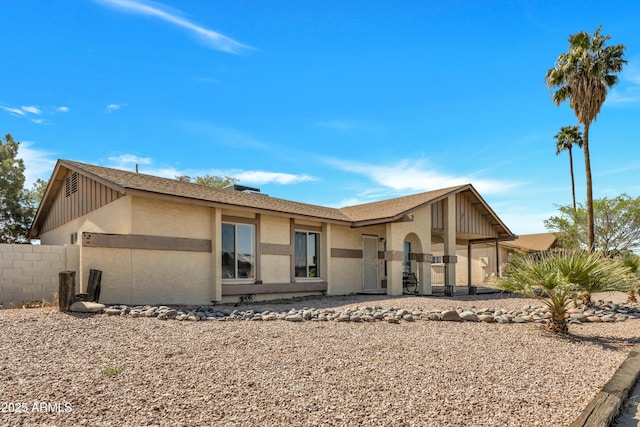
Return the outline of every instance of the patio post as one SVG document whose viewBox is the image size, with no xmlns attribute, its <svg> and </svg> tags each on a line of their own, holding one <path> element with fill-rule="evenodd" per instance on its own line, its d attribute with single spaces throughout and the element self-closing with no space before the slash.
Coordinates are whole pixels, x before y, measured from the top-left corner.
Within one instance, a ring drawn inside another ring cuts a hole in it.
<svg viewBox="0 0 640 427">
<path fill-rule="evenodd" d="M 456 197 L 455 194 L 448 197 L 443 202 L 444 236 L 444 252 L 443 261 L 445 265 L 445 296 L 453 296 L 455 292 L 456 278 L 456 264 L 457 260 L 456 251 Z"/>
</svg>

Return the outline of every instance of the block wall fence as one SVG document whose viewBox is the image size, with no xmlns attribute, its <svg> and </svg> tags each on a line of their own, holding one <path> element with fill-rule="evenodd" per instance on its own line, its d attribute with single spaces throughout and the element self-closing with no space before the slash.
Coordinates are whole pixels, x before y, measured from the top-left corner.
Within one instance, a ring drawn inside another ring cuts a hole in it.
<svg viewBox="0 0 640 427">
<path fill-rule="evenodd" d="M 54 298 L 58 291 L 59 283 L 59 273 L 66 270 L 79 271 L 79 245 L 73 245 L 56 246 L 52 245 L 10 244 L 0 244 L 0 305 L 5 308 L 21 307 L 24 301 L 30 301 L 55 303 Z"/>
</svg>

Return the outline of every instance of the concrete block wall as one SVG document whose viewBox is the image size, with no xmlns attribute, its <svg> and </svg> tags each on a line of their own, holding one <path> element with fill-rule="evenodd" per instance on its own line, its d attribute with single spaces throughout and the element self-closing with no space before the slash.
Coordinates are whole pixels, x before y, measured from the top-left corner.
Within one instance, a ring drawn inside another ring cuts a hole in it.
<svg viewBox="0 0 640 427">
<path fill-rule="evenodd" d="M 79 263 L 79 246 L 75 245 L 53 246 L 54 245 L 0 244 L 0 303 L 3 308 L 21 307 L 24 301 L 35 301 L 42 302 L 43 299 L 50 303 L 55 303 L 54 297 L 58 291 L 59 281 L 58 276 L 60 271 L 71 270 L 78 271 Z"/>
</svg>

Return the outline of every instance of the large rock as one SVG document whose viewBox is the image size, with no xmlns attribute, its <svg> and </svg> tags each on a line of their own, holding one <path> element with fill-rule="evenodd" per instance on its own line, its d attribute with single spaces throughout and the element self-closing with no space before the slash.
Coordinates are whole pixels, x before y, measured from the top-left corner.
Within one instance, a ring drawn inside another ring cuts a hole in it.
<svg viewBox="0 0 640 427">
<path fill-rule="evenodd" d="M 461 319 L 468 321 L 471 321 L 476 322 L 480 321 L 479 317 L 472 311 L 464 311 L 459 315 Z"/>
<path fill-rule="evenodd" d="M 92 313 L 100 312 L 105 309 L 105 305 L 100 303 L 92 302 L 77 301 L 72 304 L 68 309 L 73 312 Z"/>
<path fill-rule="evenodd" d="M 290 314 L 285 317 L 285 320 L 292 322 L 303 322 L 304 320 L 302 315 L 298 313 L 294 313 L 296 314 Z"/>
<path fill-rule="evenodd" d="M 459 314 L 456 310 L 444 310 L 440 315 L 441 320 L 444 321 L 461 321 L 461 318 Z"/>
<path fill-rule="evenodd" d="M 493 323 L 494 321 L 494 317 L 491 315 L 487 314 L 483 314 L 478 316 L 479 320 L 486 323 Z"/>
</svg>

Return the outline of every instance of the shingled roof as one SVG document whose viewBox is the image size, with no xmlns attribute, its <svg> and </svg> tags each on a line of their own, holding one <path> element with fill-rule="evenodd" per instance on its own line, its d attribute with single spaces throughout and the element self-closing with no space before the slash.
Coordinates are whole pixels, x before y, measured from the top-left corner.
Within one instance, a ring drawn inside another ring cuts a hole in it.
<svg viewBox="0 0 640 427">
<path fill-rule="evenodd" d="M 547 251 L 553 248 L 557 240 L 557 236 L 553 233 L 540 233 L 536 234 L 521 235 L 516 239 L 512 241 L 503 243 L 503 245 L 515 248 L 524 251 L 532 251 L 536 252 L 543 251 Z"/>
<path fill-rule="evenodd" d="M 104 184 L 113 187 L 125 195 L 131 190 L 180 197 L 226 205 L 230 207 L 248 208 L 299 215 L 328 220 L 347 222 L 352 221 L 337 209 L 281 199 L 264 195 L 248 193 L 227 189 L 215 188 L 179 180 L 160 177 L 66 160 L 61 160 L 59 164 L 79 173 L 83 173 Z"/>
<path fill-rule="evenodd" d="M 123 194 L 154 196 L 160 197 L 165 196 L 181 198 L 210 205 L 243 210 L 250 209 L 268 213 L 277 213 L 354 226 L 358 226 L 395 221 L 414 210 L 436 202 L 456 193 L 464 191 L 480 201 L 479 205 L 491 218 L 493 224 L 499 226 L 507 235 L 512 234 L 470 184 L 446 188 L 392 199 L 346 207 L 340 209 L 292 201 L 264 195 L 210 187 L 183 181 L 67 160 L 59 160 L 54 170 L 50 184 L 32 225 L 32 231 L 38 222 L 42 221 L 49 204 L 68 170 L 78 172 Z"/>
</svg>

